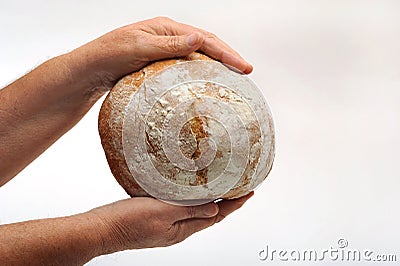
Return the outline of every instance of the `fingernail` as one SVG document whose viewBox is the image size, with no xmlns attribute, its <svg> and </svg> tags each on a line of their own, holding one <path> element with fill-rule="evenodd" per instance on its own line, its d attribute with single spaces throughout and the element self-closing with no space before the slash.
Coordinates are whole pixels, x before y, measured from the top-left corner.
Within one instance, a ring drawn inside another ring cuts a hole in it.
<svg viewBox="0 0 400 266">
<path fill-rule="evenodd" d="M 250 74 L 253 70 L 253 66 L 248 63 L 248 65 L 244 71 L 245 74 Z"/>
<path fill-rule="evenodd" d="M 214 203 L 210 204 L 209 204 L 205 206 L 204 205 L 203 213 L 205 216 L 210 217 L 217 215 L 219 210 L 218 209 L 218 205 Z"/>
<path fill-rule="evenodd" d="M 194 33 L 190 34 L 187 38 L 187 43 L 189 46 L 193 46 L 197 44 L 198 40 L 198 35 L 197 33 Z"/>
</svg>

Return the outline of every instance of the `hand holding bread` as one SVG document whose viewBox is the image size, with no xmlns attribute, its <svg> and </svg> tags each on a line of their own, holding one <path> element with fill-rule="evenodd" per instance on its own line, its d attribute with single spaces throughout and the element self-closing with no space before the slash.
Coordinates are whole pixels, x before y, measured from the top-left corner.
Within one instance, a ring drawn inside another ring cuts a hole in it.
<svg viewBox="0 0 400 266">
<path fill-rule="evenodd" d="M 65 54 L 49 60 L 19 79 L 0 90 L 0 119 L 1 123 L 0 136 L 0 186 L 4 185 L 75 125 L 104 93 L 112 88 L 121 77 L 138 70 L 152 62 L 167 58 L 184 57 L 195 51 L 200 51 L 212 58 L 227 64 L 246 74 L 252 72 L 252 66 L 239 56 L 233 49 L 209 32 L 165 18 L 160 17 L 132 24 L 112 31 L 85 45 Z M 9 265 L 68 265 L 83 264 L 96 256 L 125 249 L 152 247 L 170 245 L 181 241 L 190 235 L 213 224 L 240 207 L 252 194 L 233 200 L 223 200 L 217 203 L 190 207 L 172 206 L 152 198 L 134 198 L 121 201 L 80 214 L 66 217 L 23 222 L 0 226 L 0 264 Z M 211 207 L 211 212 L 206 210 Z"/>
</svg>

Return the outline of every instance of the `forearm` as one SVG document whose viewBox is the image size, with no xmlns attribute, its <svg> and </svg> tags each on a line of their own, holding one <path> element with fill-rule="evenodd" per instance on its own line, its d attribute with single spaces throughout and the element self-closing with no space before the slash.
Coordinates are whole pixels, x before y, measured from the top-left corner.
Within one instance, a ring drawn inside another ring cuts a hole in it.
<svg viewBox="0 0 400 266">
<path fill-rule="evenodd" d="M 8 181 L 38 156 L 66 132 L 76 124 L 102 94 L 106 90 L 93 86 L 94 82 L 91 77 L 82 76 L 86 69 L 84 58 L 79 56 L 77 51 L 51 59 L 0 91 L 0 186 Z"/>
<path fill-rule="evenodd" d="M 52 59 L 0 91 L 0 186 L 7 182 L 67 131 L 76 124 L 102 94 L 113 86 L 118 79 L 131 72 L 138 70 L 150 62 L 157 60 L 187 55 L 194 51 L 199 50 L 218 60 L 246 73 L 251 73 L 252 67 L 231 48 L 212 34 L 200 29 L 176 22 L 170 19 L 161 17 L 129 25 L 110 32 L 68 54 Z"/>
<path fill-rule="evenodd" d="M 102 226 L 98 219 L 92 217 L 90 212 L 82 214 L 60 218 L 56 218 L 30 221 L 0 226 L 0 265 L 82 265 L 96 256 L 103 254 L 104 245 L 101 238 Z"/>
</svg>

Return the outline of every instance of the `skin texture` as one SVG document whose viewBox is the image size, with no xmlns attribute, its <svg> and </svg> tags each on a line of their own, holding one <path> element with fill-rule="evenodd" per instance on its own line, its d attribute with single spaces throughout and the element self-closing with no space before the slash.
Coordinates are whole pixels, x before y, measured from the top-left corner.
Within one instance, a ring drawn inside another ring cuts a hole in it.
<svg viewBox="0 0 400 266">
<path fill-rule="evenodd" d="M 0 187 L 9 181 L 79 121 L 99 98 L 106 92 L 122 77 L 143 67 L 153 61 L 187 55 L 194 51 L 200 51 L 247 74 L 252 71 L 252 67 L 231 48 L 212 34 L 200 29 L 176 22 L 168 18 L 161 17 L 132 24 L 112 31 L 87 44 L 80 47 L 71 52 L 51 59 L 6 87 L 0 91 Z M 97 256 L 123 250 L 167 246 L 180 242 L 192 234 L 214 224 L 242 206 L 253 193 L 241 198 L 191 207 L 173 206 L 151 198 L 139 198 L 127 199 L 94 209 L 88 212 L 67 217 L 38 220 L 0 226 L 0 265 L 53 265 L 57 264 L 80 265 Z"/>
</svg>

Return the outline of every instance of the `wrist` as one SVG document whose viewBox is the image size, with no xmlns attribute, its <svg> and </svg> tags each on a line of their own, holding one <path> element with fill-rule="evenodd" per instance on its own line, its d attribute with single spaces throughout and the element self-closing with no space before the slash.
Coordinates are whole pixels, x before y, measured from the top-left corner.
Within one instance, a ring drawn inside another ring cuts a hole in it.
<svg viewBox="0 0 400 266">
<path fill-rule="evenodd" d="M 78 48 L 68 53 L 59 56 L 53 59 L 57 64 L 61 65 L 66 75 L 66 80 L 65 80 L 72 97 L 92 104 L 100 98 L 105 93 L 112 88 L 114 84 L 108 81 L 108 74 L 104 71 L 103 71 L 93 63 L 90 61 L 92 60 L 88 54 Z"/>
<path fill-rule="evenodd" d="M 87 212 L 71 216 L 70 217 L 76 225 L 77 229 L 76 233 L 79 234 L 78 238 L 75 243 L 81 243 L 82 251 L 87 255 L 87 259 L 89 260 L 95 257 L 115 252 L 114 250 L 110 248 L 109 237 L 110 234 L 108 229 L 104 222 L 95 214 L 90 211 Z"/>
<path fill-rule="evenodd" d="M 94 240 L 98 249 L 99 255 L 111 254 L 112 253 L 124 250 L 126 247 L 125 243 L 120 236 L 121 231 L 118 226 L 115 226 L 115 221 L 111 220 L 113 219 L 104 213 L 105 212 L 100 211 L 101 207 L 100 208 L 96 208 L 88 212 L 83 214 L 89 218 L 93 223 L 96 226 L 97 234 Z"/>
</svg>

